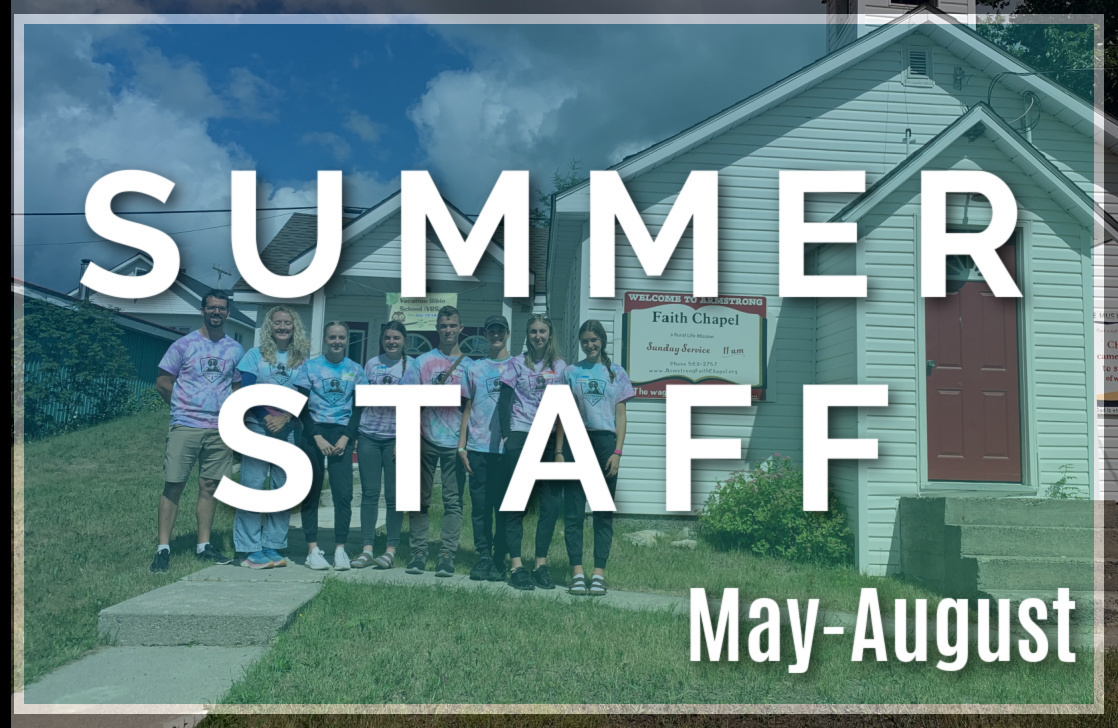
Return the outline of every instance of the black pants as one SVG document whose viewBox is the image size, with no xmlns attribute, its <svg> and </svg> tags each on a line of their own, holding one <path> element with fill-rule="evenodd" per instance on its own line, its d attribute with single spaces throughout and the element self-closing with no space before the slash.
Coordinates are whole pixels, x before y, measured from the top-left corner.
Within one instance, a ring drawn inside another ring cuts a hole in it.
<svg viewBox="0 0 1118 728">
<path fill-rule="evenodd" d="M 568 482 L 565 491 L 565 528 L 564 533 L 569 562 L 572 567 L 583 565 L 583 541 L 586 500 L 585 493 L 580 482 Z M 613 511 L 593 512 L 594 538 L 594 569 L 605 569 L 610 553 L 613 537 Z M 604 469 L 607 461 L 616 448 L 617 437 L 615 433 L 606 431 L 589 431 L 590 440 L 600 466 Z M 605 479 L 611 497 L 615 495 L 617 479 L 616 475 Z M 571 463 L 573 459 L 569 446 L 564 444 L 564 458 Z"/>
<path fill-rule="evenodd" d="M 325 473 L 329 474 L 334 504 L 335 522 L 335 543 L 344 544 L 349 535 L 353 489 L 352 455 L 356 437 L 349 441 L 342 455 L 324 458 L 311 436 L 305 435 L 302 445 L 310 460 L 312 467 L 312 481 L 311 490 L 301 506 L 301 521 L 307 543 L 318 542 L 318 516 L 319 504 Z M 333 424 L 317 424 L 319 432 L 328 443 L 335 444 L 345 434 L 346 426 Z"/>
<path fill-rule="evenodd" d="M 563 483 L 554 481 L 538 481 L 535 486 L 539 499 L 539 515 L 535 540 L 535 558 L 546 558 L 562 504 Z M 521 558 L 524 511 L 509 511 L 505 513 L 509 555 L 513 558 Z M 513 432 L 508 438 L 505 444 L 505 457 L 508 482 L 511 478 L 519 461 L 528 432 Z M 555 439 L 550 437 L 542 457 L 543 462 L 554 461 Z"/>
<path fill-rule="evenodd" d="M 396 548 L 399 544 L 404 514 L 396 510 L 396 486 L 395 439 L 380 439 L 359 434 L 357 446 L 359 470 L 362 488 L 361 517 L 362 545 L 374 546 L 381 491 L 382 473 L 386 508 L 387 547 Z"/>
<path fill-rule="evenodd" d="M 475 551 L 479 557 L 490 556 L 500 561 L 508 551 L 506 520 L 498 510 L 507 490 L 509 475 L 504 462 L 505 456 L 499 453 L 488 453 L 468 451 L 467 455 L 472 473 L 469 483 Z"/>
</svg>

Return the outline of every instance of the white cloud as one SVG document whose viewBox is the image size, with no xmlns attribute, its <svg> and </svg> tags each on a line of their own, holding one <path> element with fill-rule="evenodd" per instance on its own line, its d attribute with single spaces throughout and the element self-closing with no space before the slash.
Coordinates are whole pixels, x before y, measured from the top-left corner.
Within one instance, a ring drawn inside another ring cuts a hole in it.
<svg viewBox="0 0 1118 728">
<path fill-rule="evenodd" d="M 335 159 L 340 162 L 345 160 L 351 155 L 351 148 L 348 142 L 335 133 L 331 132 L 307 132 L 300 138 L 300 142 L 304 144 L 321 145 L 327 147 L 331 152 Z"/>
<path fill-rule="evenodd" d="M 823 53 L 823 31 L 813 26 L 596 26 L 469 26 L 438 26 L 435 31 L 472 61 L 469 70 L 443 72 L 430 81 L 424 94 L 410 110 L 426 159 L 444 194 L 466 211 L 477 212 L 501 169 L 529 169 L 533 183 L 549 191 L 552 173 L 565 171 L 572 160 L 579 160 L 582 173 L 602 168 L 673 135 L 789 74 Z"/>
<path fill-rule="evenodd" d="M 142 169 L 162 175 L 176 184 L 166 206 L 138 195 L 119 197 L 116 209 L 228 209 L 231 170 L 255 168 L 255 161 L 236 144 L 219 142 L 210 135 L 209 120 L 229 114 L 256 115 L 267 113 L 260 103 L 270 92 L 268 86 L 250 74 L 234 72 L 228 85 L 217 93 L 198 64 L 189 59 L 169 59 L 148 44 L 144 33 L 138 29 L 104 26 L 46 26 L 27 31 L 25 52 L 24 175 L 25 210 L 32 211 L 81 211 L 92 183 L 108 173 L 124 169 Z M 104 266 L 114 265 L 134 251 L 106 242 L 73 244 L 97 239 L 80 216 L 25 219 L 25 247 L 13 250 L 14 273 L 38 283 L 66 291 L 74 286 L 81 258 L 90 258 Z M 201 280 L 215 279 L 214 264 L 230 269 L 232 261 L 227 212 L 139 217 L 134 219 L 170 233 L 197 231 L 175 236 L 184 267 Z M 128 76 L 119 68 L 98 60 L 98 48 L 113 48 L 129 59 L 136 72 Z"/>
<path fill-rule="evenodd" d="M 385 125 L 374 122 L 366 115 L 356 111 L 350 111 L 343 123 L 344 127 L 354 133 L 363 141 L 370 143 L 376 143 L 387 130 Z"/>
</svg>

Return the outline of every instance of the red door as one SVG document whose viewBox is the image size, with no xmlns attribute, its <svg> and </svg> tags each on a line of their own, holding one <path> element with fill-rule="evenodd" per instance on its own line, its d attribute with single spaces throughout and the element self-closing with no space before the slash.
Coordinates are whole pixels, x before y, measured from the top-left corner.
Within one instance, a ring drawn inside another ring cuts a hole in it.
<svg viewBox="0 0 1118 728">
<path fill-rule="evenodd" d="M 925 298 L 928 465 L 929 480 L 1021 482 L 1021 459 L 1017 318 L 1017 298 L 997 298 L 966 256 L 949 261 L 948 294 L 944 299 Z M 1014 246 L 1006 243 L 998 251 L 1010 274 L 1016 279 Z"/>
</svg>

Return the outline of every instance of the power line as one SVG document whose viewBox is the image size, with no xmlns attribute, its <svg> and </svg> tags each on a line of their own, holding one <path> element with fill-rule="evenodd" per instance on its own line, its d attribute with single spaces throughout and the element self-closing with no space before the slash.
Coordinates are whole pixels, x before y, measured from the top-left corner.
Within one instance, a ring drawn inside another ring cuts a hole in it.
<svg viewBox="0 0 1118 728">
<path fill-rule="evenodd" d="M 230 213 L 233 209 L 197 209 L 193 210 L 175 210 L 141 211 L 130 212 L 126 211 L 114 211 L 113 214 L 118 216 L 127 215 L 155 215 L 178 214 L 215 213 Z M 85 216 L 85 211 L 77 212 L 68 211 L 66 212 L 34 212 L 10 213 L 15 216 Z M 306 205 L 308 206 L 285 207 L 256 208 L 256 211 L 290 211 L 308 209 L 315 209 L 318 205 Z M 364 212 L 368 208 L 348 206 L 342 208 L 343 212 L 354 214 Z"/>
<path fill-rule="evenodd" d="M 112 242 L 101 238 L 88 240 L 59 242 L 50 242 L 17 244 L 13 243 L 13 247 L 37 248 L 47 246 L 70 245 L 88 244 L 106 242 Z M 231 223 L 227 223 L 200 228 L 164 233 L 168 235 L 180 235 L 194 232 L 231 227 Z M 281 215 L 273 215 L 256 219 L 259 221 L 268 220 L 283 216 Z"/>
</svg>

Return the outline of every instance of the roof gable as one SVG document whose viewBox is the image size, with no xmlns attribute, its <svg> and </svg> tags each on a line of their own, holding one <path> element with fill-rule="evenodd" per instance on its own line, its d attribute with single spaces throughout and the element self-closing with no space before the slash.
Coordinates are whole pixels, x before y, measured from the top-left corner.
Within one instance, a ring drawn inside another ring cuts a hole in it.
<svg viewBox="0 0 1118 728">
<path fill-rule="evenodd" d="M 679 133 L 625 159 L 611 167 L 625 180 L 638 176 L 765 112 L 878 52 L 917 33 L 924 35 L 962 59 L 979 66 L 994 64 L 1004 69 L 999 75 L 999 83 L 1018 92 L 1033 90 L 1040 93 L 1042 109 L 1090 138 L 1098 130 L 1105 130 L 1108 148 L 1118 153 L 1118 123 L 1100 114 L 1087 102 L 1029 67 L 951 16 L 936 9 L 925 6 L 910 11 L 753 95 Z M 554 206 L 557 213 L 585 213 L 589 204 L 589 179 L 555 195 Z"/>
<path fill-rule="evenodd" d="M 1088 224 L 1092 221 L 1103 226 L 1108 235 L 1115 236 L 1118 225 L 1114 219 L 1035 148 L 984 103 L 979 103 L 894 168 L 869 189 L 857 197 L 831 218 L 831 223 L 856 220 L 875 207 L 942 153 L 961 138 L 977 138 L 985 134 L 1009 158 L 1028 172 L 1031 178 L 1042 188 L 1063 202 L 1066 209 L 1073 210 L 1078 218 Z"/>
<path fill-rule="evenodd" d="M 168 290 L 190 304 L 192 311 L 200 309 L 201 297 L 215 287 L 186 274 L 185 269 L 180 269 L 179 274 Z M 143 253 L 137 253 L 108 270 L 113 273 L 120 274 L 124 271 L 130 271 L 126 275 L 131 275 L 138 269 L 152 270 L 153 264 L 151 258 Z M 252 327 L 256 326 L 254 320 L 248 316 L 236 306 L 234 302 L 230 301 L 230 318 L 237 322 Z M 79 293 L 79 289 L 74 289 L 67 294 L 75 298 Z M 110 298 L 116 299 L 116 297 L 104 295 Z"/>
</svg>

